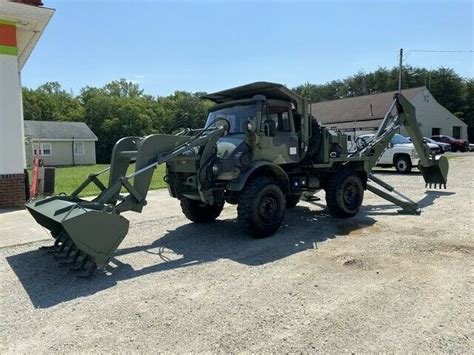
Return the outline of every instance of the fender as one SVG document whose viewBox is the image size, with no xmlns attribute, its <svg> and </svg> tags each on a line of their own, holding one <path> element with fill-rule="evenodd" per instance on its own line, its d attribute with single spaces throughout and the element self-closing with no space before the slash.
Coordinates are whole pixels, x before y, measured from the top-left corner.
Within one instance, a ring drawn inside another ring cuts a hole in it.
<svg viewBox="0 0 474 355">
<path fill-rule="evenodd" d="M 289 178 L 286 172 L 278 165 L 270 161 L 262 160 L 253 163 L 245 172 L 241 173 L 238 179 L 230 182 L 226 186 L 226 190 L 238 192 L 242 190 L 245 186 L 247 182 L 251 177 L 258 176 L 271 176 L 280 182 L 282 190 L 284 194 L 288 194 L 290 190 L 289 182 Z"/>
</svg>

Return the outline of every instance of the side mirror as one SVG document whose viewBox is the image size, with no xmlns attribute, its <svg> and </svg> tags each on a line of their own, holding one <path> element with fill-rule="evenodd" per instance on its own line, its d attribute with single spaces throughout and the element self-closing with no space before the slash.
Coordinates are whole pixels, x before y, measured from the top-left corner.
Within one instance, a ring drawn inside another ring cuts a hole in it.
<svg viewBox="0 0 474 355">
<path fill-rule="evenodd" d="M 263 125 L 264 132 L 265 136 L 270 137 L 276 136 L 275 135 L 276 129 L 276 122 L 272 120 L 266 120 Z"/>
</svg>

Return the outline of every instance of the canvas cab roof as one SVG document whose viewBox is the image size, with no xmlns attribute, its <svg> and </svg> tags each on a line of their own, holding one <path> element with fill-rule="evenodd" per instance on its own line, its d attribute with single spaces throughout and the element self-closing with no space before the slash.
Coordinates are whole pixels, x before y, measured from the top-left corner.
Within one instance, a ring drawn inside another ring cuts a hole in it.
<svg viewBox="0 0 474 355">
<path fill-rule="evenodd" d="M 298 105 L 302 102 L 303 98 L 281 84 L 268 82 L 256 82 L 228 89 L 205 95 L 203 98 L 208 99 L 217 103 L 225 103 L 225 102 L 243 99 L 250 99 L 256 95 L 263 95 L 268 99 L 280 100 L 293 102 Z"/>
</svg>

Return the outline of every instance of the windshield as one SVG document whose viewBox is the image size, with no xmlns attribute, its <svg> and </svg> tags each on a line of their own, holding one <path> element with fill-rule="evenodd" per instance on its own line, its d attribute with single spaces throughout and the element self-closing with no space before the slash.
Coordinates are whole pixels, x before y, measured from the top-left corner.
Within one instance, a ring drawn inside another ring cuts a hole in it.
<svg viewBox="0 0 474 355">
<path fill-rule="evenodd" d="M 228 107 L 209 112 L 206 124 L 206 128 L 207 127 L 220 118 L 225 119 L 230 123 L 229 133 L 245 133 L 247 130 L 247 120 L 256 120 L 256 115 L 257 109 L 256 104 L 252 103 L 253 104 L 240 105 Z"/>
<path fill-rule="evenodd" d="M 391 143 L 395 145 L 396 144 L 402 144 L 411 143 L 409 139 L 408 138 L 403 136 L 399 134 L 395 134 L 391 140 Z"/>
</svg>

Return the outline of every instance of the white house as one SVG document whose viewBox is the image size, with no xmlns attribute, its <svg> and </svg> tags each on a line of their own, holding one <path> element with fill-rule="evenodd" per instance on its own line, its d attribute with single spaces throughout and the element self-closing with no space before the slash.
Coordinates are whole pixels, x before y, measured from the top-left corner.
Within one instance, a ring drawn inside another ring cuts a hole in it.
<svg viewBox="0 0 474 355">
<path fill-rule="evenodd" d="M 311 104 L 312 113 L 322 124 L 330 128 L 338 129 L 353 137 L 362 134 L 372 132 L 377 129 L 393 100 L 393 96 L 396 91 L 382 93 L 329 101 Z M 425 86 L 402 90 L 402 94 L 415 106 L 417 118 L 423 136 L 429 137 L 440 134 L 452 136 L 456 138 L 467 139 L 467 124 L 458 118 L 437 102 Z M 407 135 L 406 131 L 402 128 L 400 134 Z"/>
<path fill-rule="evenodd" d="M 45 166 L 91 165 L 96 163 L 95 142 L 98 140 L 96 136 L 84 122 L 68 122 L 46 121 L 32 121 L 24 120 L 26 162 L 30 166 L 38 149 Z"/>
<path fill-rule="evenodd" d="M 26 166 L 24 146 L 24 135 L 21 82 L 20 72 L 27 61 L 55 10 L 42 7 L 41 0 L 20 0 L 10 1 L 0 0 L 0 208 L 7 207 L 22 207 L 25 201 L 27 186 L 26 188 L 25 170 Z"/>
</svg>

